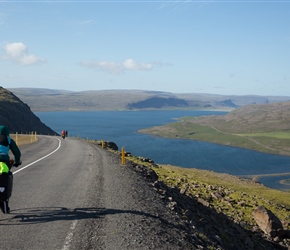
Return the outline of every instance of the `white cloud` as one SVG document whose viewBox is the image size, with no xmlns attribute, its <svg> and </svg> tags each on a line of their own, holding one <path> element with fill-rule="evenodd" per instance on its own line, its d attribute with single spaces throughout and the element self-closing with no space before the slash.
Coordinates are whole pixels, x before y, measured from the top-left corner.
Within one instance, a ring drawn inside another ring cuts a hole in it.
<svg viewBox="0 0 290 250">
<path fill-rule="evenodd" d="M 34 55 L 28 53 L 28 49 L 26 45 L 20 42 L 15 42 L 17 43 L 10 43 L 3 46 L 4 53 L 2 57 L 2 58 L 13 61 L 14 62 L 21 65 L 31 65 L 40 63 L 44 61 L 44 60 Z"/>
<path fill-rule="evenodd" d="M 102 61 L 84 61 L 80 63 L 80 65 L 86 68 L 88 68 L 98 70 L 102 70 L 112 74 L 122 74 L 126 72 L 127 71 L 137 71 L 152 70 L 155 64 L 153 63 L 141 63 L 137 62 L 132 59 L 126 59 L 126 60 L 120 63 L 116 62 Z"/>
</svg>

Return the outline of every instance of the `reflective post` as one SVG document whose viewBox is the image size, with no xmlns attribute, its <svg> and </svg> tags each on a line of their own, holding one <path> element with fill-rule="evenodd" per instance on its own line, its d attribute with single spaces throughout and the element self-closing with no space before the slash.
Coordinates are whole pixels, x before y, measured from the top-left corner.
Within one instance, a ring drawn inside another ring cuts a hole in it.
<svg viewBox="0 0 290 250">
<path fill-rule="evenodd" d="M 122 148 L 122 165 L 126 164 L 125 163 L 125 150 L 123 146 Z"/>
</svg>

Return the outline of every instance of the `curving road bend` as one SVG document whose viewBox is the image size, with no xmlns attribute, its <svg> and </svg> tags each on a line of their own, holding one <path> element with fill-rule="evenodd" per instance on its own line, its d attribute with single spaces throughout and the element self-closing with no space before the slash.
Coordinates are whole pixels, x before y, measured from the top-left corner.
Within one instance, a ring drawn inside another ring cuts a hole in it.
<svg viewBox="0 0 290 250">
<path fill-rule="evenodd" d="M 122 166 L 120 157 L 100 147 L 81 140 L 70 138 L 62 139 L 58 137 L 40 136 L 37 142 L 21 148 L 23 164 L 18 168 L 13 168 L 14 176 L 13 194 L 10 200 L 11 214 L 0 214 L 0 222 L 1 238 L 0 249 L 55 250 L 99 249 L 196 249 L 184 235 L 176 217 L 164 204 L 153 189 L 137 173 L 125 166 Z"/>
</svg>

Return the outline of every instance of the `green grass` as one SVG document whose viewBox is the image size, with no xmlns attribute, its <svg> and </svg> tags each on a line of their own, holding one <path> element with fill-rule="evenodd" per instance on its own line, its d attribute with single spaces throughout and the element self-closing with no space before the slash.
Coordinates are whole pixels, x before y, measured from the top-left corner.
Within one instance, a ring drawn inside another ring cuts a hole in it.
<svg viewBox="0 0 290 250">
<path fill-rule="evenodd" d="M 258 137 L 268 137 L 282 139 L 290 139 L 290 132 L 280 131 L 274 131 L 272 132 L 267 132 L 255 133 L 251 133 L 237 134 L 241 136 Z"/>
<path fill-rule="evenodd" d="M 217 210 L 222 212 L 234 220 L 240 217 L 244 221 L 251 225 L 255 224 L 252 214 L 253 210 L 258 206 L 263 205 L 273 212 L 280 220 L 289 220 L 290 212 L 289 214 L 290 204 L 289 197 L 290 193 L 268 188 L 257 183 L 226 174 L 222 174 L 211 171 L 195 169 L 188 169 L 170 166 L 168 165 L 163 165 L 158 168 L 153 168 L 158 175 L 160 180 L 164 181 L 168 186 L 172 186 L 182 188 L 188 183 L 190 188 L 187 191 L 187 195 L 191 195 L 193 198 L 197 196 L 209 201 L 210 205 Z M 209 199 L 210 195 L 215 190 L 226 190 L 224 198 L 232 199 L 231 205 L 221 199 Z M 240 202 L 243 202 L 245 205 L 241 207 Z M 209 189 L 211 186 L 213 190 Z"/>
<path fill-rule="evenodd" d="M 290 133 L 283 131 L 278 131 L 259 133 L 228 133 L 228 132 L 219 130 L 213 127 L 196 124 L 192 122 L 192 118 L 187 117 L 178 122 L 172 123 L 167 124 L 162 126 L 145 129 L 138 131 L 142 133 L 152 134 L 152 135 L 170 138 L 181 138 L 186 139 L 203 141 L 230 146 L 245 148 L 261 152 L 275 154 L 285 155 L 290 156 Z"/>
</svg>

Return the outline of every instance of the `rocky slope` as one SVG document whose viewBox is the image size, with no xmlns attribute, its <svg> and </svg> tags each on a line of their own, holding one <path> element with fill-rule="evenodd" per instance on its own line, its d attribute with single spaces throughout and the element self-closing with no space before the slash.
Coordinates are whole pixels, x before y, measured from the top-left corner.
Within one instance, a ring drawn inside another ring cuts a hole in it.
<svg viewBox="0 0 290 250">
<path fill-rule="evenodd" d="M 281 223 L 278 218 L 263 206 L 252 207 L 253 215 L 256 221 L 254 225 L 250 225 L 245 221 L 228 216 L 222 210 L 212 206 L 211 199 L 220 199 L 220 207 L 227 203 L 231 204 L 231 206 L 240 206 L 241 209 L 237 211 L 238 216 L 242 217 L 240 213 L 246 207 L 251 205 L 247 202 L 241 203 L 234 205 L 235 201 L 231 200 L 227 200 L 225 194 L 230 192 L 229 188 L 225 186 L 216 186 L 205 184 L 192 183 L 186 180 L 186 176 L 184 176 L 178 181 L 183 184 L 180 186 L 167 184 L 168 177 L 165 182 L 155 170 L 163 167 L 156 164 L 150 159 L 139 158 L 140 162 L 129 153 L 125 153 L 130 160 L 126 160 L 126 166 L 137 173 L 147 182 L 149 187 L 156 192 L 155 202 L 159 206 L 164 206 L 168 209 L 163 211 L 162 216 L 170 214 L 171 218 L 175 218 L 178 222 L 179 237 L 174 238 L 175 242 L 179 238 L 180 242 L 180 248 L 170 246 L 170 242 L 157 249 L 209 249 L 216 250 L 243 249 L 268 250 L 281 249 L 286 250 L 290 249 L 290 231 L 286 222 Z M 189 191 L 191 189 L 201 193 L 204 186 L 209 192 L 208 198 L 201 198 L 201 195 L 195 196 L 191 195 Z M 117 154 L 115 143 L 105 143 L 105 147 L 110 151 L 112 150 Z M 146 198 L 147 192 L 147 188 L 145 184 L 142 188 L 142 198 L 147 199 L 149 204 L 149 197 Z M 286 210 L 289 215 L 290 208 L 281 207 L 281 210 Z M 165 233 L 170 234 L 170 230 L 164 229 Z M 142 181 L 138 180 L 140 186 Z M 101 145 L 101 141 L 96 143 Z M 172 239 L 173 239 L 173 233 L 171 233 Z M 148 248 L 139 248 L 143 250 Z"/>
<path fill-rule="evenodd" d="M 28 133 L 35 132 L 39 134 L 53 135 L 58 134 L 48 127 L 33 113 L 28 105 L 24 103 L 17 97 L 11 92 L 1 87 L 0 88 L 0 124 L 5 125 L 10 129 L 11 133 Z"/>
</svg>

